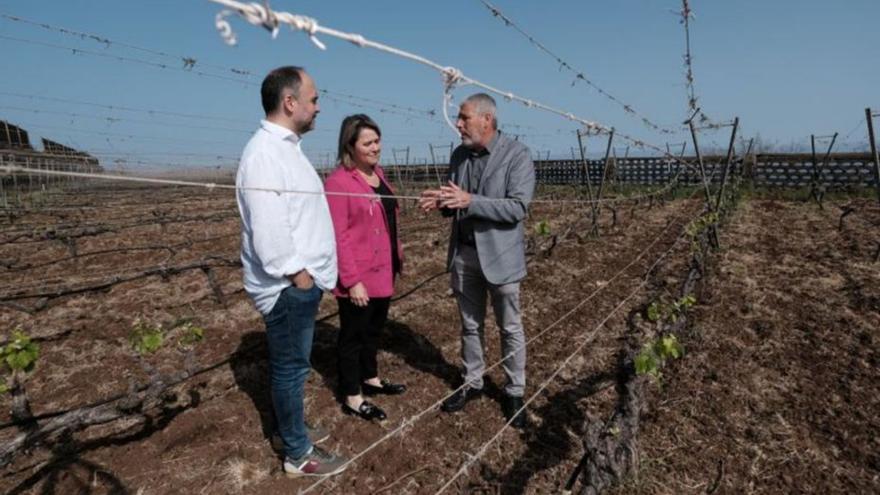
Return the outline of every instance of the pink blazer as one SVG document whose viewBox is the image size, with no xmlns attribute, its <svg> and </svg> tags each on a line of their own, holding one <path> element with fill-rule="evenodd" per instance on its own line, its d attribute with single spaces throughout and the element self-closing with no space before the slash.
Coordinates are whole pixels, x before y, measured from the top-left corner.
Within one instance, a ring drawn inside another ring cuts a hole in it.
<svg viewBox="0 0 880 495">
<path fill-rule="evenodd" d="M 348 289 L 360 282 L 363 283 L 370 297 L 390 297 L 393 293 L 393 282 L 391 246 L 386 216 L 390 212 L 385 212 L 380 198 L 374 198 L 328 195 L 327 199 L 334 227 L 337 248 L 338 276 L 337 286 L 332 293 L 339 297 L 348 297 Z M 364 194 L 376 194 L 366 181 L 357 171 L 338 166 L 328 177 L 325 182 L 325 191 Z M 402 245 L 400 241 L 399 221 L 395 221 L 398 228 L 398 244 L 395 248 L 402 263 L 403 259 Z M 376 166 L 375 170 L 381 181 L 391 188 L 385 179 L 381 167 Z M 391 213 L 398 219 L 399 209 Z"/>
</svg>

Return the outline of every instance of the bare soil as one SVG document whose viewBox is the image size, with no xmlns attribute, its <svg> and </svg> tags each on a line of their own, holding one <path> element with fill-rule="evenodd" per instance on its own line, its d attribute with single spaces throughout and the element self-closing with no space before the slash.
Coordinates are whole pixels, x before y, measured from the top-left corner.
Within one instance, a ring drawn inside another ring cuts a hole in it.
<svg viewBox="0 0 880 495">
<path fill-rule="evenodd" d="M 261 493 L 291 493 L 315 482 L 285 478 L 267 439 L 272 429 L 263 323 L 241 287 L 238 267 L 211 267 L 214 287 L 203 269 L 151 275 L 99 289 L 57 297 L 3 298 L 11 293 L 43 293 L 85 287 L 151 268 L 238 257 L 239 242 L 234 200 L 227 194 L 179 188 L 94 188 L 54 197 L 44 209 L 7 220 L 0 228 L 0 330 L 21 328 L 40 340 L 41 358 L 25 386 L 36 416 L 78 407 L 120 394 L 150 379 L 127 340 L 135 318 L 170 327 L 187 318 L 206 329 L 206 339 L 195 350 L 198 366 L 217 365 L 175 388 L 176 396 L 162 408 L 46 442 L 44 446 L 18 456 L 0 475 L 4 493 Z M 703 492 L 715 482 L 718 492 L 872 492 L 878 489 L 877 347 L 880 324 L 880 270 L 870 260 L 872 236 L 850 216 L 843 232 L 836 232 L 836 213 L 800 203 L 753 201 L 745 203 L 722 234 L 723 250 L 695 313 L 697 324 L 685 345 L 689 353 L 665 373 L 661 386 L 651 390 L 653 408 L 645 415 L 642 473 L 620 490 L 650 493 Z M 679 234 L 701 207 L 696 200 L 621 205 L 615 227 L 605 212 L 600 239 L 587 237 L 589 207 L 535 204 L 529 218 L 531 257 L 522 295 L 527 338 L 548 330 L 528 346 L 528 396 L 547 384 L 528 409 L 531 426 L 524 432 L 507 429 L 449 490 L 471 493 L 558 493 L 581 456 L 585 420 L 607 416 L 617 396 L 612 384 L 629 313 L 674 285 L 685 270 L 690 246 Z M 381 375 L 409 386 L 405 396 L 375 400 L 390 414 L 385 424 L 369 423 L 341 414 L 336 395 L 336 302 L 327 295 L 322 302 L 306 395 L 307 419 L 332 432 L 326 447 L 351 457 L 359 454 L 410 418 L 429 409 L 458 384 L 458 315 L 444 268 L 448 229 L 447 222 L 408 207 L 400 224 L 406 259 L 379 355 Z M 488 373 L 487 395 L 452 416 L 432 409 L 361 457 L 344 473 L 315 487 L 314 493 L 433 493 L 503 427 L 500 402 L 504 373 L 497 367 Z M 161 371 L 182 369 L 184 356 L 169 344 L 147 360 Z M 494 364 L 500 356 L 497 327 L 487 320 L 487 361 Z M 647 289 L 638 288 L 650 265 L 666 252 Z M 0 398 L 0 423 L 11 421 L 9 396 Z M 20 433 L 15 426 L 0 429 L 0 444 Z M 547 220 L 551 236 L 536 235 L 534 225 Z M 569 356 L 572 360 L 554 380 L 549 378 Z M 110 228 L 83 232 L 84 224 Z"/>
<path fill-rule="evenodd" d="M 844 219 L 844 229 L 837 231 L 841 209 L 829 204 L 824 211 L 811 203 L 755 200 L 744 203 L 722 232 L 722 250 L 695 314 L 696 323 L 685 345 L 689 354 L 670 371 L 653 391 L 652 408 L 646 415 L 640 438 L 642 453 L 642 471 L 618 493 L 880 493 L 880 341 L 880 263 L 871 262 L 880 237 L 880 213 L 874 200 L 853 200 L 857 213 Z"/>
</svg>

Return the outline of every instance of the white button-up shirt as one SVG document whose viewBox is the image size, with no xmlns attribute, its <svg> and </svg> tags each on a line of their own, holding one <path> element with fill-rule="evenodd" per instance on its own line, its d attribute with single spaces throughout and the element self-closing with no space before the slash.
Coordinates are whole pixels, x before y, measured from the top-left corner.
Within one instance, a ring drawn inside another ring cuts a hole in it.
<svg viewBox="0 0 880 495">
<path fill-rule="evenodd" d="M 243 151 L 236 178 L 238 188 L 259 188 L 315 192 L 321 194 L 301 194 L 237 189 L 237 201 L 242 221 L 241 254 L 245 290 L 253 299 L 258 310 L 265 315 L 271 312 L 282 290 L 291 285 L 287 276 L 306 269 L 320 289 L 331 290 L 337 283 L 337 264 L 334 231 L 321 179 L 300 147 L 300 136 L 285 127 L 264 120 Z"/>
</svg>

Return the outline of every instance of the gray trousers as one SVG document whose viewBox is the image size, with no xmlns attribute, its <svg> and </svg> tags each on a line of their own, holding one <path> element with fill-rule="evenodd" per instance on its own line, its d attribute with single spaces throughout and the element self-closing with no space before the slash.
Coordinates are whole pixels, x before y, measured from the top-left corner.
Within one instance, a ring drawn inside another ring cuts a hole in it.
<svg viewBox="0 0 880 495">
<path fill-rule="evenodd" d="M 522 397 L 524 393 L 526 355 L 524 331 L 521 318 L 519 292 L 520 282 L 498 285 L 488 282 L 483 275 L 476 249 L 470 246 L 460 245 L 453 261 L 451 273 L 451 286 L 458 303 L 461 320 L 461 354 L 463 369 L 463 379 L 471 388 L 483 388 L 484 360 L 483 354 L 484 342 L 484 322 L 486 314 L 486 295 L 490 296 L 497 324 L 500 330 L 502 357 L 514 353 L 505 359 L 502 365 L 508 380 L 504 390 L 507 395 L 514 397 Z"/>
</svg>

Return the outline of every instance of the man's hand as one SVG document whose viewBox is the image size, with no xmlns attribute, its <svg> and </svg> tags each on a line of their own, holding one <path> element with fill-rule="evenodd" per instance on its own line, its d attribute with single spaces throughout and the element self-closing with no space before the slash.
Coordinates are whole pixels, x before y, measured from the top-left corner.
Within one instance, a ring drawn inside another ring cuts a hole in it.
<svg viewBox="0 0 880 495">
<path fill-rule="evenodd" d="M 441 192 L 440 190 L 434 190 L 430 189 L 422 192 L 420 196 L 419 203 L 420 208 L 424 211 L 427 212 L 435 210 L 439 208 L 439 203 Z"/>
<path fill-rule="evenodd" d="M 350 299 L 356 306 L 363 307 L 367 306 L 369 299 L 366 289 L 362 283 L 358 281 L 349 291 Z"/>
<path fill-rule="evenodd" d="M 469 207 L 471 203 L 472 195 L 469 193 L 463 190 L 457 185 L 451 181 L 449 181 L 447 186 L 442 186 L 440 192 L 440 206 L 445 208 L 456 209 L 465 209 Z"/>
<path fill-rule="evenodd" d="M 310 274 L 304 269 L 292 275 L 288 275 L 288 279 L 293 283 L 295 287 L 302 290 L 306 290 L 311 289 L 314 285 L 314 281 Z"/>
</svg>

